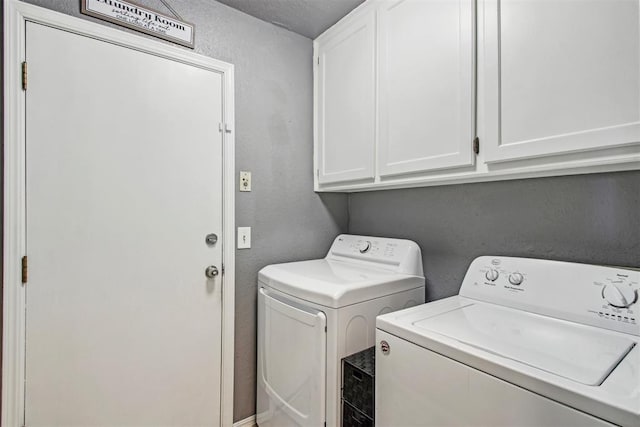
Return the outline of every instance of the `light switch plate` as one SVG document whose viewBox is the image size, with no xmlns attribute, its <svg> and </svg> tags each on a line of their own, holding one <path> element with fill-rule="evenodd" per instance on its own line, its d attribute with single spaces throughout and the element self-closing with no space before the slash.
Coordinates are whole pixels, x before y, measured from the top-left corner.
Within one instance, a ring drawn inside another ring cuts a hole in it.
<svg viewBox="0 0 640 427">
<path fill-rule="evenodd" d="M 239 191 L 244 192 L 250 192 L 251 190 L 251 172 L 247 171 L 240 171 L 240 187 Z"/>
<path fill-rule="evenodd" d="M 238 227 L 237 232 L 237 249 L 247 249 L 251 248 L 251 227 Z"/>
</svg>

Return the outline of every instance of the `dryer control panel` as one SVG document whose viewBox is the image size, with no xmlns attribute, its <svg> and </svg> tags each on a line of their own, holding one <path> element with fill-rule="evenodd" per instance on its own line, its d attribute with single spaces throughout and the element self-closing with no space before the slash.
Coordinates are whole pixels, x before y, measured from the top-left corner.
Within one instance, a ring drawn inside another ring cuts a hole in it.
<svg viewBox="0 0 640 427">
<path fill-rule="evenodd" d="M 640 336 L 640 271 L 632 269 L 526 258 L 484 256 L 475 259 L 468 269 L 459 295 L 471 298 L 558 318 Z"/>
<path fill-rule="evenodd" d="M 355 261 L 369 264 L 375 268 L 380 268 L 393 271 L 398 273 L 419 276 L 423 276 L 422 260 L 420 248 L 415 242 L 409 240 L 342 234 L 335 239 L 327 255 L 327 259 Z"/>
</svg>

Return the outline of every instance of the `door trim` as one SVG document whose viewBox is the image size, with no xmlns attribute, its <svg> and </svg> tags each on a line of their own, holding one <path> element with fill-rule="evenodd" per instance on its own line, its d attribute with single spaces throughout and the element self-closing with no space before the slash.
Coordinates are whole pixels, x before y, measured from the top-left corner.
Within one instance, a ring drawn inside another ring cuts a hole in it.
<svg viewBox="0 0 640 427">
<path fill-rule="evenodd" d="M 21 86 L 21 65 L 26 53 L 25 38 L 27 21 L 45 25 L 220 73 L 223 81 L 223 203 L 223 258 L 224 267 L 222 301 L 221 414 L 220 426 L 233 426 L 235 273 L 235 151 L 234 86 L 234 66 L 175 46 L 104 26 L 92 22 L 14 0 L 5 0 L 4 5 L 4 95 L 3 176 L 4 180 L 3 217 L 3 258 L 2 402 L 1 425 L 9 427 L 24 426 L 25 360 L 25 288 L 21 282 L 21 257 L 26 254 L 25 187 L 25 94 Z"/>
</svg>

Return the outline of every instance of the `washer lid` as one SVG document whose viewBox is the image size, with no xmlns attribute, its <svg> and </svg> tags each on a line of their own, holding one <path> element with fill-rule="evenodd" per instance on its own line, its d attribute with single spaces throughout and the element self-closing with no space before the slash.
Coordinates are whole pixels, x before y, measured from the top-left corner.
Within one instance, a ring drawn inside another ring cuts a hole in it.
<svg viewBox="0 0 640 427">
<path fill-rule="evenodd" d="M 259 271 L 259 281 L 269 287 L 304 300 L 332 308 L 337 308 L 365 301 L 424 286 L 424 277 L 396 273 L 388 270 L 374 268 L 369 266 L 327 259 L 314 260 L 270 265 Z"/>
<path fill-rule="evenodd" d="M 633 341 L 589 327 L 561 320 L 487 304 L 472 304 L 437 315 L 413 322 L 413 326 L 443 335 L 463 343 L 586 385 L 600 385 L 634 346 Z"/>
</svg>

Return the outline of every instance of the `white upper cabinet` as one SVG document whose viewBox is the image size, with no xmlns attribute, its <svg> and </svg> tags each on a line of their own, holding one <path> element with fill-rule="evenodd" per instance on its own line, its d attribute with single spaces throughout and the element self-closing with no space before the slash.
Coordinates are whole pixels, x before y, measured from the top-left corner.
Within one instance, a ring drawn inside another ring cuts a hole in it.
<svg viewBox="0 0 640 427">
<path fill-rule="evenodd" d="M 315 117 L 317 182 L 322 184 L 367 179 L 374 179 L 375 86 L 375 14 L 373 10 L 339 29 L 316 40 L 316 108 Z"/>
<path fill-rule="evenodd" d="M 640 169 L 640 0 L 367 0 L 314 41 L 315 151 L 316 191 L 356 191 Z"/>
<path fill-rule="evenodd" d="M 484 108 L 486 132 L 483 142 L 487 163 L 612 148 L 640 142 L 640 13 L 638 0 L 485 0 L 482 16 L 484 31 L 480 38 L 485 57 L 482 65 L 485 99 Z"/>
<path fill-rule="evenodd" d="M 379 84 L 378 149 L 377 163 L 379 176 L 383 177 L 474 165 L 473 143 L 474 131 L 474 0 L 385 0 L 380 2 L 378 13 Z"/>
</svg>

